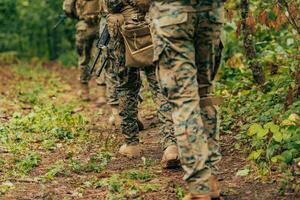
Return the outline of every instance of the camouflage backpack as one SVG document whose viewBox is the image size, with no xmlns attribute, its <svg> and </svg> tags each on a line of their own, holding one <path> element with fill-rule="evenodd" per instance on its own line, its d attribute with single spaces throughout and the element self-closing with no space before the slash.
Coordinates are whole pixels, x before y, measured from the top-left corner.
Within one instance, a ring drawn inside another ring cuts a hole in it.
<svg viewBox="0 0 300 200">
<path fill-rule="evenodd" d="M 63 10 L 68 17 L 75 18 L 77 17 L 76 10 L 76 5 L 75 7 L 76 1 L 77 0 L 64 0 L 63 5 Z"/>
<path fill-rule="evenodd" d="M 76 11 L 79 18 L 80 19 L 88 21 L 91 19 L 97 19 L 99 14 L 100 10 L 99 0 L 77 0 L 76 3 Z"/>
</svg>

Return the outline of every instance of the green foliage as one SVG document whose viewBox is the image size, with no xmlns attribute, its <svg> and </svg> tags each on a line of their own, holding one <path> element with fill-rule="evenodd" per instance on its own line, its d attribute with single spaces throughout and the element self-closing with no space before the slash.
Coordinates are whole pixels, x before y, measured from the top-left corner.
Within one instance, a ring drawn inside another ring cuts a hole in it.
<svg viewBox="0 0 300 200">
<path fill-rule="evenodd" d="M 42 178 L 44 182 L 53 180 L 55 176 L 57 176 L 64 173 L 65 171 L 65 166 L 63 161 L 61 160 L 58 161 L 54 164 L 48 167 L 47 173 L 46 174 L 42 176 Z"/>
<path fill-rule="evenodd" d="M 19 57 L 26 58 L 30 58 L 35 57 L 53 60 L 61 57 L 64 63 L 66 63 L 66 56 L 67 57 L 71 58 L 67 64 L 74 63 L 74 57 L 67 56 L 73 54 L 75 41 L 74 32 L 75 31 L 74 24 L 71 20 L 67 20 L 56 29 L 54 31 L 53 27 L 59 19 L 59 15 L 62 14 L 62 0 L 56 1 L 25 0 L 17 0 L 13 1 L 9 0 L 1 0 L 0 5 L 0 41 L 1 39 L 0 48 L 0 52 L 14 52 L 18 53 Z"/>
<path fill-rule="evenodd" d="M 149 171 L 148 172 L 147 170 L 142 172 L 138 171 L 130 171 L 126 173 L 125 172 L 125 177 L 133 180 L 137 180 L 146 181 L 152 178 L 154 176 L 152 175 L 151 175 Z"/>
<path fill-rule="evenodd" d="M 299 117 L 300 113 L 300 103 L 299 99 L 294 99 L 287 107 L 288 95 L 291 88 L 295 88 L 297 81 L 294 75 L 300 63 L 298 58 L 300 41 L 298 36 L 293 27 L 285 17 L 284 9 L 279 7 L 276 1 L 271 0 L 265 1 L 250 1 L 250 13 L 247 20 L 248 25 L 252 28 L 252 38 L 254 42 L 257 55 L 256 61 L 262 64 L 266 77 L 266 81 L 264 85 L 260 87 L 253 84 L 251 71 L 248 68 L 249 61 L 244 58 L 243 45 L 243 36 L 239 33 L 241 32 L 239 24 L 241 19 L 239 12 L 240 1 L 230 0 L 225 3 L 230 15 L 231 21 L 225 25 L 223 40 L 225 44 L 223 66 L 219 83 L 217 85 L 217 92 L 226 97 L 225 103 L 221 107 L 221 113 L 222 119 L 221 128 L 222 132 L 234 135 L 238 142 L 235 147 L 248 153 L 247 159 L 256 163 L 261 174 L 266 175 L 276 168 L 276 173 L 282 173 L 288 171 L 293 171 L 287 180 L 293 181 L 283 189 L 290 188 L 297 184 L 295 180 L 300 169 L 292 170 L 299 161 L 300 135 Z M 238 175 L 247 175 L 252 171 L 248 167 L 238 171 Z M 288 1 L 288 5 L 292 6 L 293 1 Z"/>
<path fill-rule="evenodd" d="M 39 164 L 41 160 L 40 156 L 36 153 L 30 153 L 30 154 L 26 156 L 23 160 L 20 160 L 15 163 L 17 163 L 16 166 L 20 171 L 26 174 L 35 167 L 37 167 Z"/>
<path fill-rule="evenodd" d="M 300 102 L 296 101 L 290 106 L 288 110 L 284 111 L 285 96 L 289 86 L 293 80 L 289 78 L 287 71 L 280 74 L 268 77 L 268 81 L 261 92 L 260 88 L 253 87 L 245 77 L 250 77 L 245 73 L 241 72 L 240 70 L 226 69 L 224 73 L 224 83 L 235 81 L 239 83 L 235 85 L 227 84 L 223 89 L 223 93 L 227 93 L 228 97 L 221 109 L 223 120 L 221 129 L 225 132 L 239 131 L 240 132 L 236 137 L 245 144 L 249 145 L 250 152 L 247 160 L 252 160 L 264 166 L 269 166 L 273 163 L 283 162 L 287 164 L 293 163 L 293 160 L 299 157 L 300 139 L 299 137 L 300 133 L 299 123 L 297 119 L 300 114 Z M 234 73 L 233 79 L 228 76 L 229 73 Z"/>
<path fill-rule="evenodd" d="M 40 165 L 44 157 L 44 153 L 48 151 L 54 151 L 62 147 L 62 144 L 75 143 L 74 139 L 79 139 L 86 135 L 86 127 L 87 121 L 83 116 L 78 113 L 73 113 L 73 108 L 79 104 L 75 102 L 61 103 L 56 102 L 57 98 L 61 98 L 61 91 L 68 89 L 68 86 L 62 83 L 58 77 L 54 74 L 49 73 L 49 71 L 37 64 L 36 68 L 25 65 L 10 67 L 14 75 L 20 77 L 18 82 L 15 84 L 8 85 L 7 90 L 14 91 L 14 101 L 10 101 L 10 105 L 15 105 L 18 111 L 12 113 L 9 108 L 3 107 L 4 113 L 11 112 L 11 117 L 5 122 L 0 124 L 0 146 L 9 152 L 9 156 L 1 157 L 0 161 L 1 170 L 5 175 L 18 177 L 26 175 Z M 44 178 L 50 180 L 63 168 L 59 166 L 51 168 Z M 3 97 L 4 100 L 10 97 Z"/>
<path fill-rule="evenodd" d="M 184 188 L 180 187 L 181 186 L 176 185 L 175 192 L 176 190 L 176 194 L 178 198 L 179 199 L 183 199 L 185 195 L 185 191 Z"/>
<path fill-rule="evenodd" d="M 134 199 L 139 197 L 141 193 L 151 192 L 158 191 L 159 189 L 159 185 L 154 183 L 150 183 L 151 179 L 156 177 L 147 170 L 129 170 L 131 171 L 127 171 L 120 173 L 122 174 L 115 174 L 113 175 L 109 178 L 105 179 L 101 179 L 97 181 L 93 184 L 97 187 L 107 187 L 109 191 L 109 193 L 107 197 L 107 199 L 123 199 L 130 198 L 128 199 L 134 198 Z"/>
<path fill-rule="evenodd" d="M 70 164 L 72 171 L 77 172 L 75 173 L 86 172 L 94 172 L 99 173 L 106 169 L 106 167 L 111 159 L 112 155 L 110 152 L 104 151 L 102 152 L 95 154 L 97 155 L 93 155 L 86 161 L 87 162 L 76 159 L 73 159 L 73 155 L 69 158 L 70 160 Z"/>
</svg>

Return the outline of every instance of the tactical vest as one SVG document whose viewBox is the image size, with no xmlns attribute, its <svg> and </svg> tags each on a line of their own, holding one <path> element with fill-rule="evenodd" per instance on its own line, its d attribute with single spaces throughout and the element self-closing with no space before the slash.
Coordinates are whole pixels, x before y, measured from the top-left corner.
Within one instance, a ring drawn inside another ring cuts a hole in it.
<svg viewBox="0 0 300 200">
<path fill-rule="evenodd" d="M 84 20 L 90 18 L 95 18 L 99 15 L 100 9 L 99 0 L 76 0 L 76 11 L 78 18 Z"/>
</svg>

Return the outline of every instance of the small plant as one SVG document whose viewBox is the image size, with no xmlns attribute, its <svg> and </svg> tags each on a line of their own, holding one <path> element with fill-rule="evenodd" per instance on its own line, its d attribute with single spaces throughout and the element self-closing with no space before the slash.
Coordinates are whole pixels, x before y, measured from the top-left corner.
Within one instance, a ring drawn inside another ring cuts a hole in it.
<svg viewBox="0 0 300 200">
<path fill-rule="evenodd" d="M 42 177 L 43 181 L 50 181 L 54 179 L 54 177 L 55 177 L 60 174 L 64 173 L 65 169 L 65 166 L 63 160 L 60 160 L 56 162 L 56 163 L 49 167 L 47 173 L 43 176 Z"/>
<path fill-rule="evenodd" d="M 109 191 L 113 193 L 119 193 L 123 191 L 122 179 L 121 181 L 120 178 L 118 175 L 114 175 L 109 179 L 108 183 Z"/>
<path fill-rule="evenodd" d="M 68 128 L 63 128 L 62 127 L 58 128 L 54 128 L 50 131 L 50 135 L 51 134 L 56 138 L 60 140 L 69 140 L 74 139 L 74 137 L 70 130 L 66 129 Z"/>
<path fill-rule="evenodd" d="M 177 195 L 178 199 L 183 199 L 185 195 L 185 191 L 184 188 L 180 187 L 182 186 L 176 185 L 175 191 L 176 193 L 176 197 Z"/>
<path fill-rule="evenodd" d="M 134 170 L 132 171 L 127 172 L 123 175 L 127 178 L 134 180 L 147 181 L 151 179 L 152 177 L 153 179 L 153 175 L 147 170 L 143 171 L 138 171 Z"/>
<path fill-rule="evenodd" d="M 98 172 L 98 173 L 104 170 L 109 162 L 112 156 L 110 152 L 102 152 L 96 155 L 91 157 L 86 166 L 84 167 L 86 172 L 92 172 L 90 171 Z"/>
<path fill-rule="evenodd" d="M 17 169 L 21 171 L 22 173 L 26 174 L 34 168 L 38 166 L 40 164 L 41 160 L 40 156 L 38 155 L 40 154 L 34 153 L 30 153 L 30 154 L 26 156 L 23 160 L 17 161 L 17 163 L 16 165 Z"/>
</svg>

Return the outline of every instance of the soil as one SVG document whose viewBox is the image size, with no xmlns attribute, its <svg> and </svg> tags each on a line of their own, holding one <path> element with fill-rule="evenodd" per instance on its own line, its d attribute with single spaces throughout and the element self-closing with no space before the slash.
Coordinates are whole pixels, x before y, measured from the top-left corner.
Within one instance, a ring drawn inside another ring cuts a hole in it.
<svg viewBox="0 0 300 200">
<path fill-rule="evenodd" d="M 44 173 L 52 159 L 63 158 L 67 157 L 66 152 L 57 150 L 47 157 L 42 159 L 42 163 L 30 173 L 29 178 L 23 179 L 9 180 L 15 184 L 15 188 L 9 191 L 0 198 L 4 200 L 29 200 L 80 199 L 85 200 L 100 199 L 105 199 L 109 189 L 102 187 L 101 188 L 89 187 L 84 190 L 81 197 L 74 196 L 74 193 L 84 181 L 93 177 L 102 178 L 110 177 L 114 174 L 118 174 L 126 170 L 139 169 L 144 165 L 142 159 L 129 159 L 116 154 L 109 163 L 105 171 L 98 173 L 93 172 L 89 173 L 83 172 L 79 173 L 71 173 L 66 176 L 58 176 L 53 181 L 44 183 L 34 178 Z M 245 160 L 246 155 L 234 148 L 235 140 L 233 135 L 226 134 L 222 134 L 221 141 L 223 158 L 219 166 L 220 172 L 219 176 L 225 200 L 295 200 L 300 198 L 293 194 L 281 196 L 278 192 L 279 186 L 275 179 L 269 178 L 265 181 L 254 172 L 247 176 L 236 176 L 237 171 L 252 164 Z M 162 155 L 162 150 L 159 143 L 159 135 L 158 127 L 152 127 L 158 119 L 141 115 L 146 128 L 140 133 L 142 140 L 143 154 L 145 158 L 153 160 L 155 164 L 151 168 L 151 173 L 155 174 L 155 178 L 149 181 L 160 185 L 160 190 L 137 195 L 139 199 L 152 200 L 173 200 L 178 199 L 176 192 L 176 187 L 180 186 L 185 187 L 182 177 L 184 173 L 182 169 L 174 170 L 162 170 L 159 163 Z M 73 77 L 79 76 L 79 70 L 72 68 L 71 69 L 61 68 L 54 64 L 45 66 L 50 70 L 61 75 L 63 81 L 72 86 L 72 90 L 65 91 L 69 98 L 77 98 L 77 92 L 80 86 L 78 80 Z M 108 107 L 104 107 L 104 115 L 96 119 L 92 119 L 90 126 L 90 132 L 100 141 L 105 136 L 109 135 L 112 131 L 119 132 L 118 130 L 106 129 L 100 131 L 100 125 L 107 122 L 109 111 Z M 8 96 L 14 91 L 6 91 L 5 86 L 18 81 L 8 66 L 0 66 L 0 94 Z M 95 82 L 93 81 L 91 87 L 93 88 L 91 92 L 93 96 L 92 101 L 84 103 L 83 108 L 79 108 L 76 112 L 80 112 L 86 116 L 90 116 L 96 108 L 97 91 Z M 84 156 L 89 157 L 100 144 L 96 140 L 95 144 L 91 144 L 87 147 L 83 147 Z M 115 140 L 115 145 L 113 150 L 117 150 L 123 140 L 120 134 Z M 11 113 L 7 112 L 0 116 L 0 121 L 4 122 L 10 118 Z M 0 173 L 0 185 L 3 181 Z M 135 199 L 135 197 L 129 197 L 126 199 Z M 72 76 L 66 76 L 66 74 L 72 74 Z"/>
</svg>

